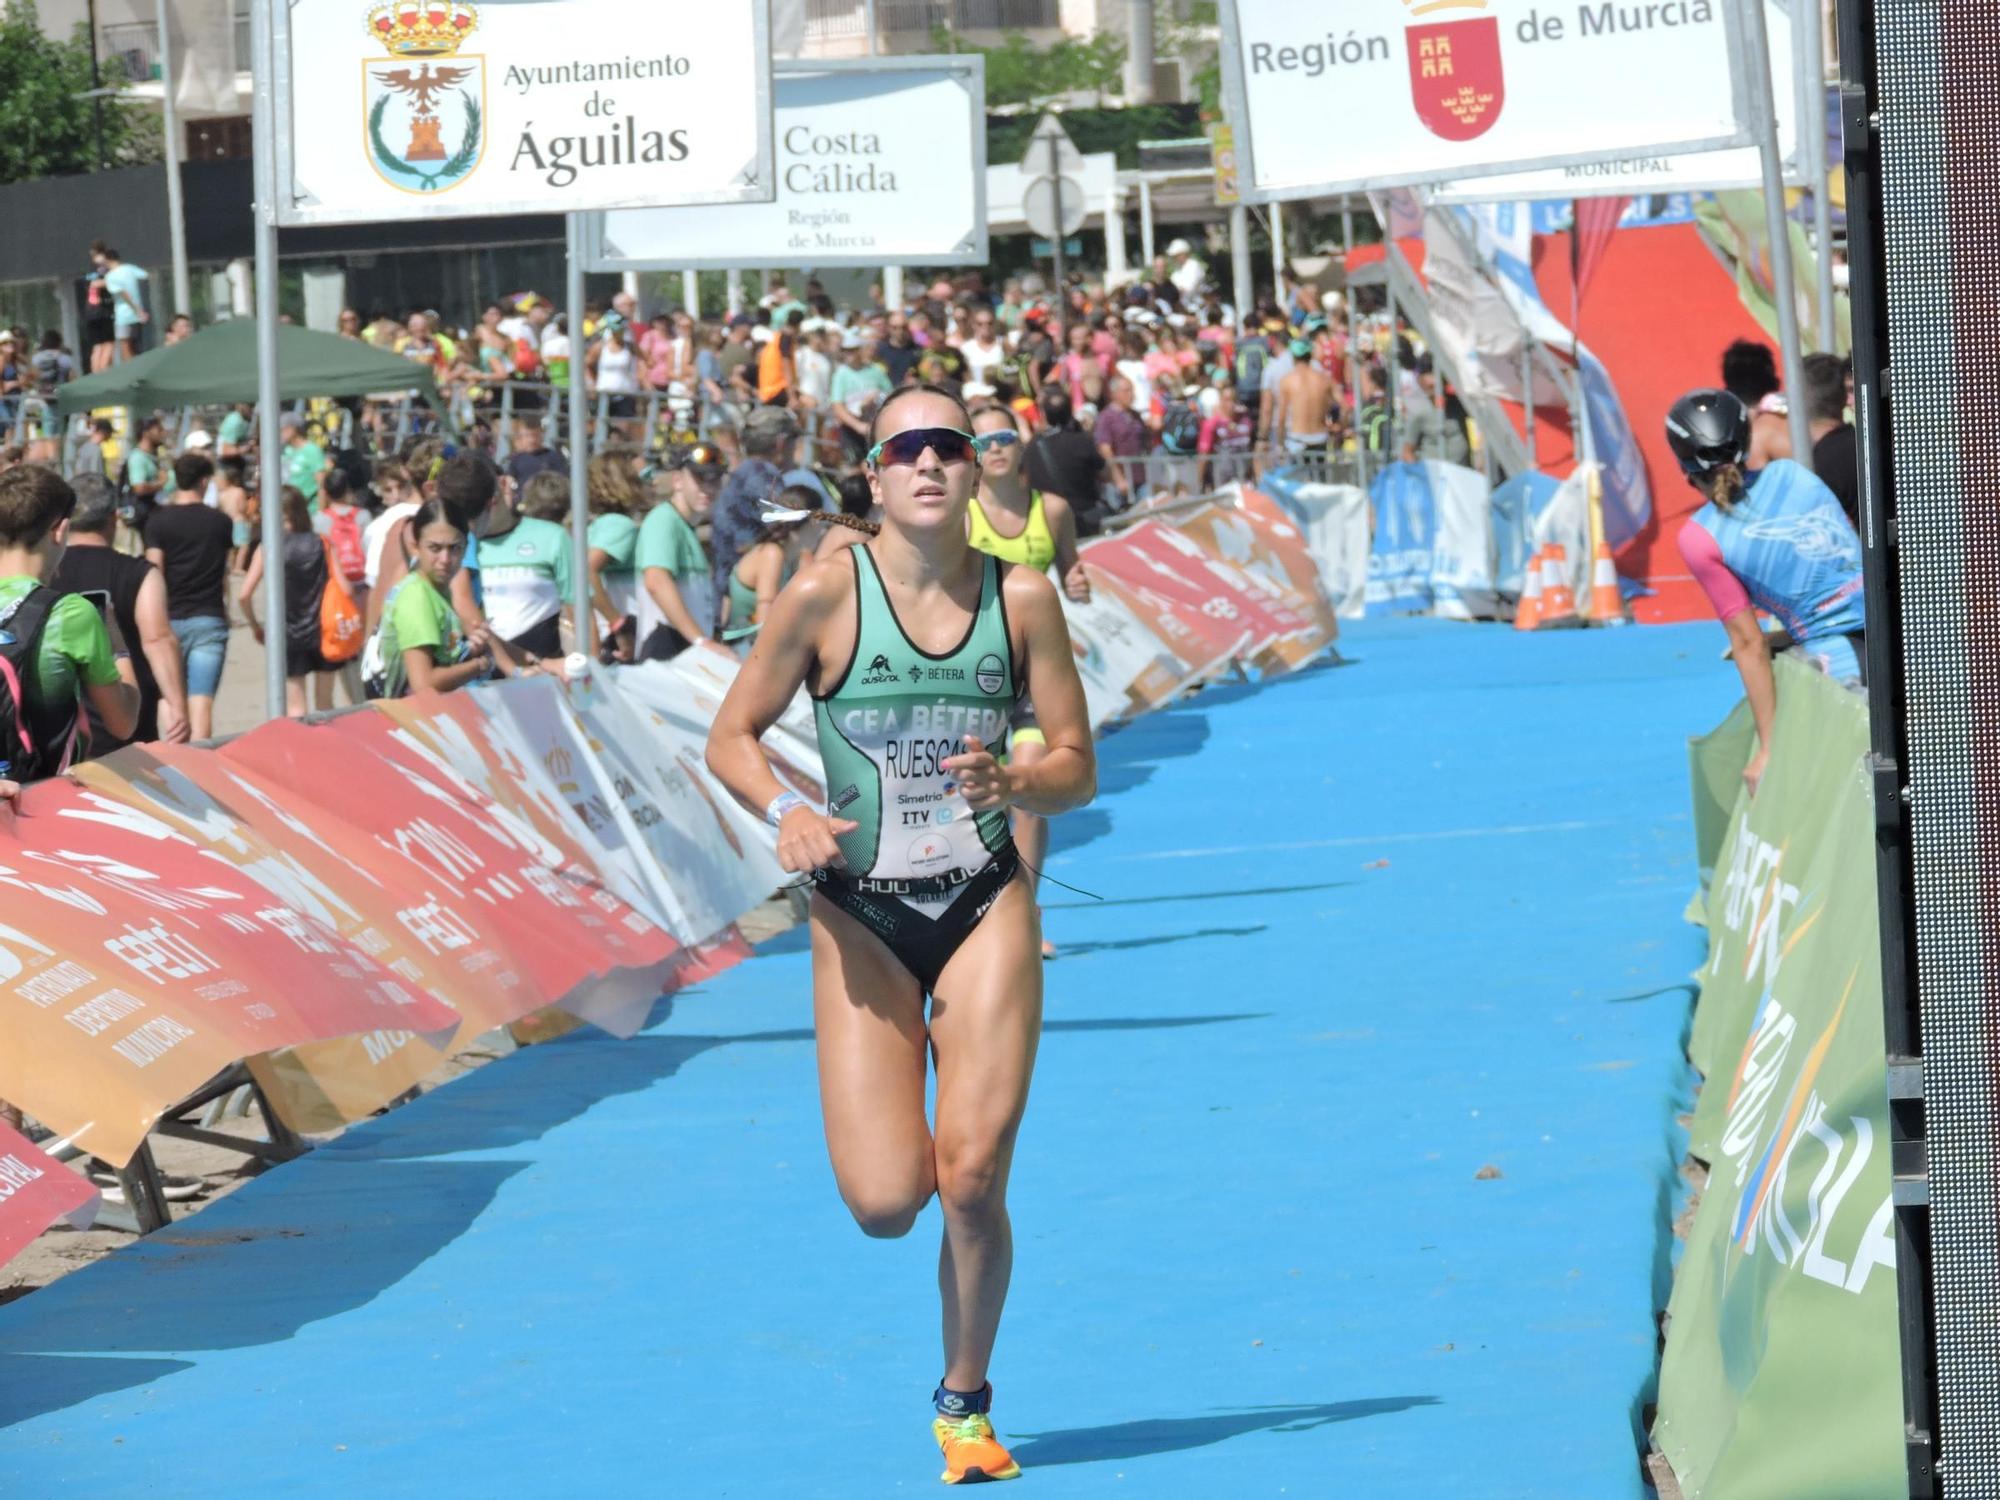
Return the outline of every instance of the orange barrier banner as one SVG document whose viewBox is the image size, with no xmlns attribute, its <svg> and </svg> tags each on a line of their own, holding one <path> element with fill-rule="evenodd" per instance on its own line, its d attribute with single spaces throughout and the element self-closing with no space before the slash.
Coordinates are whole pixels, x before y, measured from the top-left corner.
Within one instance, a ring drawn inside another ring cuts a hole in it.
<svg viewBox="0 0 2000 1500">
<path fill-rule="evenodd" d="M 87 1228 L 95 1218 L 101 1195 L 88 1180 L 48 1156 L 16 1131 L 0 1123 L 0 1265 L 14 1258 L 46 1229 L 60 1221 L 78 1229 Z"/>
<path fill-rule="evenodd" d="M 390 1029 L 448 1037 L 459 1023 L 451 1007 L 417 990 L 360 949 L 139 808 L 68 782 L 55 780 L 28 788 L 16 813 L 0 813 L 0 983 L 15 1003 L 0 1005 L 0 1095 L 108 1161 L 125 1163 L 160 1114 L 223 1068 L 251 1055 L 314 1040 Z"/>
</svg>

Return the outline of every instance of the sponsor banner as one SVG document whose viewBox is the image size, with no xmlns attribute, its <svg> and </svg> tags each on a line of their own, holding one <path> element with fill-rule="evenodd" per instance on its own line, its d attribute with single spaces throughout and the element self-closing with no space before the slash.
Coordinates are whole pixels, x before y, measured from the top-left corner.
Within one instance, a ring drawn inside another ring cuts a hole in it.
<svg viewBox="0 0 2000 1500">
<path fill-rule="evenodd" d="M 1185 666 L 1146 625 L 1121 596 L 1109 588 L 1093 587 L 1091 600 L 1082 603 L 1064 596 L 1062 603 L 1093 729 L 1167 704 L 1194 679 Z"/>
<path fill-rule="evenodd" d="M 1238 485 L 1212 513 L 1198 512 L 1180 527 L 1210 547 L 1224 562 L 1242 572 L 1274 604 L 1282 602 L 1284 610 L 1299 621 L 1298 629 L 1276 648 L 1276 665 L 1293 669 L 1315 658 L 1339 637 L 1338 617 L 1319 583 L 1318 570 L 1300 529 L 1277 503 L 1257 490 Z"/>
<path fill-rule="evenodd" d="M 729 795 L 705 784 L 704 744 L 623 690 L 626 671 L 595 671 L 568 686 L 569 702 L 589 736 L 590 749 L 606 769 L 664 880 L 671 878 L 678 937 L 690 945 L 716 937 L 788 879 L 763 839 L 747 841 L 718 809 L 718 798 Z"/>
<path fill-rule="evenodd" d="M 65 780 L 30 786 L 18 814 L 0 814 L 0 988 L 12 998 L 0 1008 L 0 1094 L 102 1158 L 122 1165 L 163 1111 L 224 1067 L 255 1054 L 312 1040 L 391 1029 L 445 1038 L 459 1025 L 456 1013 L 317 921 L 140 809 Z"/>
<path fill-rule="evenodd" d="M 1095 567 L 1093 555 L 1105 538 L 1082 544 L 1083 560 L 1091 566 L 1090 578 L 1094 596 L 1109 599 L 1127 610 L 1178 666 L 1182 685 L 1193 685 L 1227 670 L 1243 637 L 1219 638 L 1212 622 L 1199 617 L 1199 627 L 1184 618 L 1172 602 L 1145 585 L 1131 585 L 1109 570 Z"/>
<path fill-rule="evenodd" d="M 48 1228 L 61 1221 L 76 1229 L 87 1228 L 94 1220 L 102 1197 L 90 1182 L 41 1151 L 19 1132 L 0 1122 L 0 1265 L 14 1258 Z"/>
<path fill-rule="evenodd" d="M 590 228 L 590 262 L 598 270 L 985 264 L 988 258 L 985 203 L 986 157 L 984 62 L 976 55 L 876 58 L 852 62 L 780 62 L 773 73 L 776 197 L 763 203 L 613 211 L 597 217 Z"/>
<path fill-rule="evenodd" d="M 279 223 L 290 225 L 529 213 L 561 213 L 626 206 L 768 202 L 774 191 L 767 0 L 700 6 L 691 0 L 442 0 L 293 0 L 272 7 Z"/>
<path fill-rule="evenodd" d="M 1653 1439 L 1671 1463 L 1685 1495 L 1746 1500 L 1829 1500 L 1903 1493 L 1905 1480 L 1871 794 L 1865 700 L 1784 657 L 1777 662 L 1778 715 L 1769 764 L 1756 797 L 1739 794 L 1706 903 L 1711 945 L 1697 1016 L 1714 1007 L 1727 1019 L 1700 1101 L 1714 1128 L 1705 1148 L 1711 1169 L 1675 1279 Z M 1710 744 L 1718 763 L 1733 757 L 1726 724 Z"/>
<path fill-rule="evenodd" d="M 1375 532 L 1369 560 L 1367 611 L 1369 615 L 1428 614 L 1457 619 L 1494 618 L 1500 613 L 1493 577 L 1494 545 L 1490 486 L 1477 472 L 1438 460 L 1389 465 L 1377 477 L 1369 491 L 1375 514 Z"/>
<path fill-rule="evenodd" d="M 1748 141 L 1735 0 L 1674 0 L 1641 6 L 1593 0 L 1525 7 L 1470 0 L 1414 6 L 1394 0 L 1223 0 L 1221 20 L 1226 113 L 1236 126 L 1242 198 L 1260 202 L 1565 165 L 1740 145 Z M 1332 132 L 1298 129 L 1298 121 L 1323 118 L 1334 102 L 1355 128 Z"/>
<path fill-rule="evenodd" d="M 1762 189 L 1760 153 L 1755 145 L 1687 154 L 1664 152 L 1642 146 L 1626 156 L 1529 172 L 1511 172 L 1436 186 L 1433 201 L 1462 202 L 1573 199 L 1600 196 L 1655 196 L 1740 188 Z M 1798 79 L 1809 75 L 1797 56 L 1789 6 L 1781 0 L 1764 0 L 1771 64 L 1771 91 L 1775 106 L 1784 181 L 1789 186 L 1809 186 L 1810 173 L 1799 149 L 1800 104 Z"/>
<path fill-rule="evenodd" d="M 1276 617 L 1239 577 L 1222 576 L 1207 564 L 1218 560 L 1190 538 L 1158 520 L 1146 520 L 1112 537 L 1094 539 L 1083 552 L 1094 569 L 1110 574 L 1137 594 L 1154 596 L 1205 640 L 1221 662 L 1255 657 L 1288 632 L 1289 623 Z"/>
<path fill-rule="evenodd" d="M 402 730 L 376 735 L 371 757 L 355 743 L 364 736 L 328 732 L 354 724 L 390 727 L 382 714 L 352 714 L 313 730 L 278 721 L 233 742 L 222 752 L 295 795 L 314 801 L 328 819 L 365 819 L 365 827 L 412 869 L 412 875 L 490 925 L 489 939 L 510 954 L 537 994 L 513 1013 L 517 1016 L 550 1002 L 621 1037 L 632 1035 L 683 959 L 668 931 L 601 884 L 582 855 L 573 856 L 531 821 L 456 787 Z M 436 707 L 462 697 L 485 699 L 484 693 L 420 700 Z M 455 735 L 437 733 L 429 744 L 464 744 Z M 436 731 L 436 719 L 413 721 Z M 333 773 L 342 766 L 355 768 L 339 779 Z"/>
<path fill-rule="evenodd" d="M 1261 477 L 1259 487 L 1273 496 L 1303 531 L 1307 553 L 1318 574 L 1320 589 L 1338 617 L 1359 618 L 1365 615 L 1370 546 L 1370 522 L 1368 494 L 1358 486 L 1315 483 L 1302 478 L 1303 470 L 1280 470 Z"/>
</svg>

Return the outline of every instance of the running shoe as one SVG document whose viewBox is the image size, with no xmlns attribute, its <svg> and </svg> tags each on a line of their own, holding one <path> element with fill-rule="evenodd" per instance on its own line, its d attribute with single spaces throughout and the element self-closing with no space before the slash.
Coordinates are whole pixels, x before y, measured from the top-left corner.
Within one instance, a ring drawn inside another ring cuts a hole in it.
<svg viewBox="0 0 2000 1500">
<path fill-rule="evenodd" d="M 933 1432 L 947 1463 L 941 1478 L 945 1484 L 976 1483 L 1009 1480 L 1020 1476 L 1021 1468 L 996 1438 L 989 1417 L 981 1412 L 960 1418 L 936 1417 Z"/>
</svg>

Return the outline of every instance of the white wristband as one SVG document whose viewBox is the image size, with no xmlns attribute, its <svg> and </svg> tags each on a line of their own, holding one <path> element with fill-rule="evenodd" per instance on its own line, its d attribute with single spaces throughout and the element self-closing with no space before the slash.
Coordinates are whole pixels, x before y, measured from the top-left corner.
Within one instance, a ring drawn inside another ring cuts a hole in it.
<svg viewBox="0 0 2000 1500">
<path fill-rule="evenodd" d="M 765 818 L 768 824 L 774 828 L 780 825 L 784 817 L 794 810 L 810 807 L 810 803 L 803 797 L 793 791 L 783 791 L 770 802 L 765 811 Z"/>
</svg>

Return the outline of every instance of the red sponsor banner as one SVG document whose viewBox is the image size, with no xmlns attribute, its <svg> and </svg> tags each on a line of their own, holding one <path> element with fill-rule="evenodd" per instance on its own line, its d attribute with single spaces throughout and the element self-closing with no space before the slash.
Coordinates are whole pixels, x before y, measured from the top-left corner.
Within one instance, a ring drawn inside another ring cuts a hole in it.
<svg viewBox="0 0 2000 1500">
<path fill-rule="evenodd" d="M 580 846 L 566 850 L 522 816 L 500 816 L 496 805 L 446 776 L 428 753 L 417 750 L 381 715 L 352 713 L 316 729 L 281 720 L 227 745 L 221 757 L 265 778 L 271 788 L 314 804 L 316 825 L 345 824 L 364 833 L 422 889 L 446 900 L 497 947 L 508 953 L 536 991 L 574 1014 L 626 1035 L 693 956 L 682 952 L 668 933 L 599 883 Z M 568 836 L 559 823 L 550 832 Z"/>
<path fill-rule="evenodd" d="M 231 1062 L 311 1040 L 390 1029 L 446 1037 L 458 1026 L 457 1014 L 325 927 L 151 815 L 66 780 L 29 787 L 17 813 L 0 813 L 0 1095 L 114 1164 L 127 1161 L 159 1114 Z"/>
<path fill-rule="evenodd" d="M 85 1228 L 94 1219 L 100 1196 L 93 1184 L 49 1157 L 16 1131 L 0 1123 L 0 1264 L 10 1261 L 53 1224 L 64 1221 L 77 1228 Z"/>
<path fill-rule="evenodd" d="M 1337 636 L 1337 620 L 1322 591 L 1315 568 L 1295 525 L 1255 491 L 1243 491 L 1237 506 L 1208 505 L 1176 522 L 1176 529 L 1211 554 L 1204 564 L 1211 574 L 1240 587 L 1258 599 L 1273 617 L 1289 626 L 1285 634 L 1259 654 L 1258 665 L 1266 670 L 1291 670 L 1317 657 Z"/>
<path fill-rule="evenodd" d="M 1092 567 L 1109 574 L 1146 600 L 1154 613 L 1165 606 L 1210 648 L 1213 657 L 1223 660 L 1252 656 L 1286 633 L 1290 623 L 1279 619 L 1239 581 L 1216 575 L 1206 566 L 1211 556 L 1198 543 L 1157 520 L 1147 520 L 1114 537 L 1093 542 L 1084 556 Z"/>
</svg>

